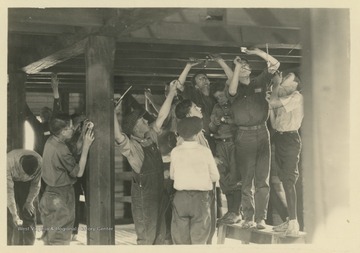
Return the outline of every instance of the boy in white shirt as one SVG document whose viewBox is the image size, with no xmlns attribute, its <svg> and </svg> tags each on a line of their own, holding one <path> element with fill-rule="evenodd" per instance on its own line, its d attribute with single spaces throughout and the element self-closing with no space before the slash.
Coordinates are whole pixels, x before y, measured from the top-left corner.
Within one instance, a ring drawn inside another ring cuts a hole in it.
<svg viewBox="0 0 360 253">
<path fill-rule="evenodd" d="M 172 237 L 174 244 L 206 244 L 211 228 L 210 205 L 210 192 L 213 188 L 213 183 L 220 179 L 219 173 L 214 159 L 210 149 L 199 144 L 196 140 L 196 136 L 202 129 L 202 119 L 195 117 L 188 117 L 183 119 L 179 122 L 177 131 L 184 140 L 182 144 L 174 148 L 171 153 L 170 178 L 174 180 L 174 187 L 177 191 L 174 198 L 173 205 L 173 214 L 171 230 Z"/>
<path fill-rule="evenodd" d="M 294 73 L 290 73 L 283 78 L 281 71 L 275 75 L 274 80 L 275 83 L 271 95 L 267 95 L 267 100 L 269 103 L 271 125 L 275 130 L 274 138 L 275 150 L 275 158 L 278 165 L 278 171 L 279 177 L 284 187 L 289 217 L 287 221 L 273 229 L 278 232 L 283 232 L 288 236 L 297 236 L 299 233 L 299 224 L 297 220 L 297 198 L 295 185 L 299 176 L 298 164 L 302 145 L 300 136 L 298 131 L 300 127 L 304 116 L 303 109 L 303 96 L 299 91 L 302 87 L 299 79 Z"/>
</svg>

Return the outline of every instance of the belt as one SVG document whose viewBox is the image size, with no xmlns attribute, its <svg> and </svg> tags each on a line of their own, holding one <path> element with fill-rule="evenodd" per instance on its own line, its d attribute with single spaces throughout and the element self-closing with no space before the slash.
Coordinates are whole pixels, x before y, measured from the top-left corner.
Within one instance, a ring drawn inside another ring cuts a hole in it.
<svg viewBox="0 0 360 253">
<path fill-rule="evenodd" d="M 193 193 L 207 192 L 211 192 L 211 190 L 175 190 L 178 192 Z"/>
<path fill-rule="evenodd" d="M 261 129 L 266 127 L 266 125 L 264 124 L 259 124 L 261 125 L 249 126 L 237 126 L 238 129 L 243 130 L 256 130 Z"/>
<path fill-rule="evenodd" d="M 227 138 L 215 138 L 215 141 L 220 142 L 232 142 L 235 140 L 231 137 Z"/>
<path fill-rule="evenodd" d="M 281 135 L 283 134 L 287 134 L 290 133 L 288 134 L 298 133 L 298 131 L 297 130 L 289 131 L 277 131 L 276 129 L 276 133 L 281 134 Z"/>
</svg>

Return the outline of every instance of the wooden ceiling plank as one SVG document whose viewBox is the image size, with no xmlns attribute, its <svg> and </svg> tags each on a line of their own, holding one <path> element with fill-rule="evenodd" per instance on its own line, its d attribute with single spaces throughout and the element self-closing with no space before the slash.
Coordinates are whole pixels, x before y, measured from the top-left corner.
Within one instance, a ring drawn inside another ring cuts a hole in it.
<svg viewBox="0 0 360 253">
<path fill-rule="evenodd" d="M 231 51 L 235 48 L 239 48 L 241 46 L 251 46 L 249 45 L 243 44 L 237 42 L 217 41 L 203 41 L 174 39 L 160 38 L 162 39 L 152 38 L 140 38 L 118 37 L 116 41 L 122 45 L 125 43 L 133 44 L 134 47 L 139 46 L 138 50 L 145 50 L 141 46 L 145 48 L 149 48 L 150 46 L 154 48 L 159 48 L 160 51 L 162 47 L 166 48 L 175 45 L 180 46 L 184 46 L 196 48 L 200 48 L 205 47 L 211 49 L 214 53 L 216 48 L 221 48 L 224 50 L 221 52 Z M 269 43 L 269 49 L 297 49 L 297 50 L 301 49 L 301 45 L 297 44 L 277 43 Z M 264 41 L 259 42 L 259 43 L 251 45 L 252 46 L 264 45 Z"/>
<path fill-rule="evenodd" d="M 68 34 L 75 33 L 75 31 L 74 26 L 61 25 L 45 24 L 39 24 L 35 25 L 29 23 L 19 22 L 14 21 L 16 22 L 11 22 L 8 27 L 8 31 L 12 33 L 30 34 L 35 35 L 43 35 L 47 36 L 49 35 Z"/>
<path fill-rule="evenodd" d="M 102 27 L 104 24 L 102 12 L 101 10 L 93 8 L 46 8 L 42 9 L 36 8 L 10 8 L 8 12 L 9 23 L 10 25 L 13 21 L 27 23 L 35 25 L 40 24 L 64 25 L 73 26 L 85 26 Z"/>
<path fill-rule="evenodd" d="M 268 43 L 282 43 L 286 44 L 289 41 L 294 41 L 294 39 L 297 43 L 300 36 L 300 29 L 272 28 L 263 28 L 254 26 L 252 27 L 246 27 L 239 25 L 229 25 L 221 24 L 212 26 L 199 24 L 169 23 L 161 22 L 163 23 L 156 23 L 149 26 L 153 38 L 160 39 L 165 39 L 185 41 L 189 40 L 192 41 L 225 41 L 228 43 L 236 43 L 237 45 L 242 44 L 242 46 L 247 46 L 255 44 L 264 43 L 264 39 L 261 37 L 257 40 L 247 38 L 248 34 L 243 32 L 243 28 L 247 31 L 251 31 L 251 35 L 265 33 L 268 37 Z M 144 29 L 139 29 L 131 33 L 131 38 L 148 38 L 150 39 L 148 30 L 143 28 Z M 118 36 L 120 40 L 122 36 Z M 281 37 L 281 41 L 277 40 Z M 243 41 L 247 41 L 244 45 Z M 290 42 L 289 44 L 294 44 Z"/>
<path fill-rule="evenodd" d="M 167 16 L 176 12 L 180 11 L 180 9 L 172 8 L 130 8 L 126 9 L 115 9 L 107 20 L 105 25 L 98 31 L 98 34 L 102 35 L 122 37 L 142 28 L 150 25 L 163 19 Z"/>
<path fill-rule="evenodd" d="M 22 70 L 28 74 L 32 74 L 37 73 L 44 69 L 46 69 L 53 66 L 57 64 L 65 61 L 71 58 L 80 54 L 84 53 L 85 46 L 87 42 L 87 39 L 84 39 L 67 48 L 59 51 L 51 55 L 41 59 L 22 68 Z"/>
</svg>

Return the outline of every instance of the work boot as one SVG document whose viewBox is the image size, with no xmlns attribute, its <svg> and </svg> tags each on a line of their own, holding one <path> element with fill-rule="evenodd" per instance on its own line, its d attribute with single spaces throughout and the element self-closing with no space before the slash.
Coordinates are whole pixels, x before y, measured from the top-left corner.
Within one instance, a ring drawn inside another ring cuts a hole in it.
<svg viewBox="0 0 360 253">
<path fill-rule="evenodd" d="M 235 212 L 230 212 L 228 216 L 220 221 L 225 224 L 232 224 L 239 223 L 241 220 L 241 216 L 234 213 Z"/>
<path fill-rule="evenodd" d="M 219 217 L 218 222 L 220 222 L 225 219 L 230 215 L 230 212 L 229 211 L 224 214 L 226 215 L 223 215 L 220 219 Z"/>
</svg>

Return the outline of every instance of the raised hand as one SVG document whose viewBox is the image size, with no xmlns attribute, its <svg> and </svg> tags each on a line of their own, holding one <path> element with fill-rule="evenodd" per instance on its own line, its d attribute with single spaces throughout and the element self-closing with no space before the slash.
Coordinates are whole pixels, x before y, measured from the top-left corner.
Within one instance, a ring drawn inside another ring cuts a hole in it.
<svg viewBox="0 0 360 253">
<path fill-rule="evenodd" d="M 278 71 L 276 71 L 272 79 L 272 81 L 275 86 L 279 85 L 282 81 L 283 77 L 282 79 L 282 72 Z"/>
<path fill-rule="evenodd" d="M 236 57 L 233 62 L 234 62 L 235 65 L 241 65 L 241 58 L 238 56 L 236 56 Z"/>
<path fill-rule="evenodd" d="M 217 62 L 221 60 L 223 60 L 223 59 L 220 54 L 209 54 L 209 58 Z"/>
<path fill-rule="evenodd" d="M 171 93 L 175 93 L 176 95 L 176 91 L 179 87 L 180 89 L 181 84 L 179 80 L 176 79 L 176 80 L 171 81 L 170 85 L 169 86 L 168 92 Z"/>
<path fill-rule="evenodd" d="M 54 72 L 51 77 L 51 85 L 53 89 L 57 89 L 59 84 L 59 80 L 56 74 Z"/>
<path fill-rule="evenodd" d="M 195 59 L 197 58 L 190 57 L 188 63 L 187 61 L 187 65 L 188 65 L 192 67 L 200 64 L 204 62 L 203 60 Z"/>
<path fill-rule="evenodd" d="M 84 137 L 84 141 L 83 146 L 90 147 L 94 140 L 95 139 L 93 130 L 91 128 L 87 128 L 86 133 Z"/>
<path fill-rule="evenodd" d="M 242 52 L 246 53 L 248 55 L 254 55 L 259 53 L 260 49 L 256 48 L 245 48 L 247 49 L 243 49 Z"/>
</svg>

